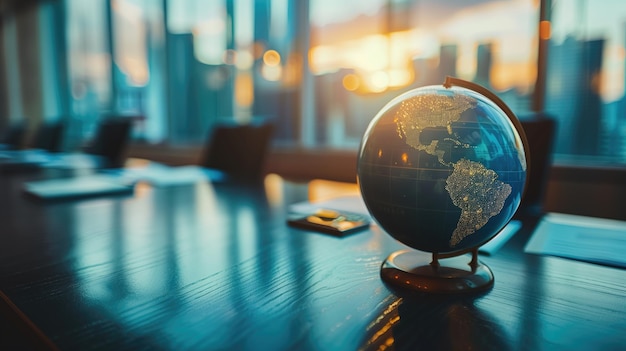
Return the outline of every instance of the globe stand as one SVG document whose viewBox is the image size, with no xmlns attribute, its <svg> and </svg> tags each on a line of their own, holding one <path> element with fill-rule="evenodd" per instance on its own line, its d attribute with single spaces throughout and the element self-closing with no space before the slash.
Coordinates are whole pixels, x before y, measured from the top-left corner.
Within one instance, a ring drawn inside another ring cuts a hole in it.
<svg viewBox="0 0 626 351">
<path fill-rule="evenodd" d="M 384 281 L 396 287 L 413 291 L 432 293 L 466 293 L 483 291 L 493 287 L 494 277 L 490 269 L 478 260 L 478 247 L 470 250 L 472 254 L 448 255 L 434 253 L 432 254 L 415 250 L 402 250 L 394 252 L 383 262 L 381 269 L 381 276 Z"/>
</svg>

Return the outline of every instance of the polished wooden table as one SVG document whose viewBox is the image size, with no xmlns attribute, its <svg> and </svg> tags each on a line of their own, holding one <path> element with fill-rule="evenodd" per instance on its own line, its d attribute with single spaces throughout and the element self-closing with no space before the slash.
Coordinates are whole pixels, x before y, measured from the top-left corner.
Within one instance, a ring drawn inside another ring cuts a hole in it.
<svg viewBox="0 0 626 351">
<path fill-rule="evenodd" d="M 537 219 L 525 218 L 523 230 L 493 256 L 480 257 L 494 272 L 496 285 L 487 293 L 476 296 L 428 296 L 395 294 L 380 279 L 379 270 L 384 257 L 403 246 L 376 228 L 342 238 L 286 227 L 287 205 L 307 199 L 307 185 L 287 182 L 273 176 L 260 186 L 203 183 L 164 188 L 138 185 L 133 196 L 129 196 L 43 204 L 22 196 L 21 182 L 47 176 L 34 174 L 0 176 L 0 279 L 2 326 L 0 348 L 46 348 L 66 350 L 285 350 L 483 349 L 504 350 L 613 350 L 626 348 L 626 270 L 556 258 L 525 254 L 523 248 Z"/>
</svg>

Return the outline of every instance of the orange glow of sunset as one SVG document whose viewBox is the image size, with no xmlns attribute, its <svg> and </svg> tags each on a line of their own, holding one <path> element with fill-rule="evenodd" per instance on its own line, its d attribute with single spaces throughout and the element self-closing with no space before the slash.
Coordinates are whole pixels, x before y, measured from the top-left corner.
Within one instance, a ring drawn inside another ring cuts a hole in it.
<svg viewBox="0 0 626 351">
<path fill-rule="evenodd" d="M 540 24 L 539 35 L 542 40 L 549 40 L 551 36 L 551 23 L 548 21 L 541 21 Z"/>
<path fill-rule="evenodd" d="M 358 89 L 360 85 L 360 80 L 358 76 L 354 74 L 348 74 L 343 77 L 342 82 L 343 85 L 346 90 L 350 91 L 354 91 Z"/>
<path fill-rule="evenodd" d="M 348 40 L 338 41 L 330 35 L 324 40 L 323 34 L 319 34 L 310 52 L 310 62 L 311 72 L 316 75 L 337 71 L 343 68 L 353 69 L 361 84 L 357 92 L 382 92 L 388 89 L 409 86 L 420 73 L 413 70 L 412 60 L 416 58 L 438 58 L 441 44 L 454 44 L 458 47 L 457 74 L 460 78 L 472 80 L 476 71 L 476 51 L 479 44 L 488 43 L 493 44 L 491 78 L 491 85 L 496 89 L 501 90 L 514 88 L 523 91 L 532 90 L 536 76 L 536 44 L 538 27 L 536 23 L 537 3 L 524 0 L 501 3 L 496 2 L 481 4 L 463 9 L 444 21 L 437 27 L 420 28 L 416 27 L 408 30 L 389 33 L 371 34 L 371 28 L 351 28 L 351 33 L 366 33 L 361 37 L 354 37 Z M 541 29 L 544 36 L 550 36 L 549 23 L 543 23 Z M 358 26 L 362 24 L 346 22 L 345 26 Z"/>
<path fill-rule="evenodd" d="M 414 76 L 411 64 L 411 58 L 421 51 L 414 44 L 415 35 L 412 31 L 396 32 L 387 35 L 377 34 L 330 45 L 319 45 L 310 49 L 310 62 L 312 74 L 322 74 L 335 71 L 341 68 L 350 68 L 355 70 L 355 75 L 349 78 L 354 82 L 358 81 L 360 86 L 356 87 L 351 83 L 348 87 L 344 81 L 345 88 L 351 91 L 358 90 L 366 92 L 382 92 L 390 88 L 401 87 L 410 84 Z"/>
</svg>

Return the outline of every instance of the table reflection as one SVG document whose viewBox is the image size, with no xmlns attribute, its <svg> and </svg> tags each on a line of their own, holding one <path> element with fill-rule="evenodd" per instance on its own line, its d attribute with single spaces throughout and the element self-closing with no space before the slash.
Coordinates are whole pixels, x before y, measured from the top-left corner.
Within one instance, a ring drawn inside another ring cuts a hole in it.
<svg viewBox="0 0 626 351">
<path fill-rule="evenodd" d="M 368 328 L 367 333 L 360 350 L 481 350 L 485 349 L 502 350 L 507 350 L 515 348 L 507 342 L 511 340 L 500 324 L 497 318 L 475 305 L 473 298 L 463 298 L 453 297 L 454 302 L 445 304 L 439 303 L 444 299 L 450 299 L 450 296 L 429 296 L 421 295 L 404 297 L 390 303 L 386 309 L 374 319 L 373 323 Z"/>
<path fill-rule="evenodd" d="M 78 204 L 72 212 L 74 242 L 73 257 L 81 298 L 102 310 L 111 320 L 102 320 L 103 328 L 112 323 L 137 337 L 156 340 L 168 348 L 194 349 L 237 348 L 254 348 L 257 342 L 280 349 L 296 343 L 305 348 L 311 348 L 307 337 L 295 341 L 290 330 L 301 330 L 307 318 L 309 304 L 306 300 L 310 270 L 307 235 L 286 235 L 285 230 L 275 230 L 279 226 L 284 227 L 284 206 L 279 206 L 275 195 L 270 199 L 262 187 L 216 187 L 208 183 L 200 183 L 193 186 L 159 189 L 131 199 L 89 201 Z M 205 336 L 200 340 L 185 338 L 188 333 Z M 271 324 L 266 323 L 268 314 L 277 316 Z M 208 323 L 218 318 L 221 323 Z"/>
</svg>

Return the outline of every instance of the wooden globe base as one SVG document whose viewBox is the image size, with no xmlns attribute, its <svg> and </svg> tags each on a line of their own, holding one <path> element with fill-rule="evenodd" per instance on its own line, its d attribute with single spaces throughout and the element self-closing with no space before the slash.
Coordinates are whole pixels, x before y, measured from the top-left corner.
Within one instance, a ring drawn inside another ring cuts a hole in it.
<svg viewBox="0 0 626 351">
<path fill-rule="evenodd" d="M 492 287 L 494 282 L 493 274 L 487 266 L 477 261 L 477 248 L 470 254 L 443 258 L 437 255 L 414 250 L 403 250 L 392 253 L 383 263 L 381 269 L 381 277 L 387 283 L 398 289 L 429 293 L 464 293 L 481 292 Z"/>
</svg>

